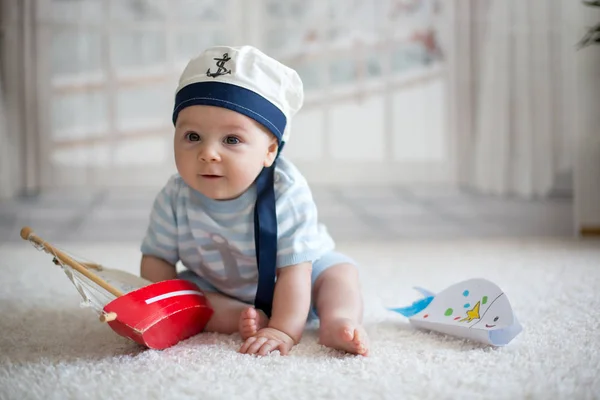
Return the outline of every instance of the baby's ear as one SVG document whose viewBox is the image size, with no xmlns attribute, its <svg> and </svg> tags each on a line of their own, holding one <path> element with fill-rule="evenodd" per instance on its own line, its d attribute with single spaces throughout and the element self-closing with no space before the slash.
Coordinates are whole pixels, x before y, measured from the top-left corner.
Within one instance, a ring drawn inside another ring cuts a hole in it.
<svg viewBox="0 0 600 400">
<path fill-rule="evenodd" d="M 264 161 L 264 166 L 268 168 L 269 167 L 273 164 L 276 158 L 278 150 L 278 144 L 276 139 L 269 145 L 268 149 L 267 154 Z"/>
</svg>

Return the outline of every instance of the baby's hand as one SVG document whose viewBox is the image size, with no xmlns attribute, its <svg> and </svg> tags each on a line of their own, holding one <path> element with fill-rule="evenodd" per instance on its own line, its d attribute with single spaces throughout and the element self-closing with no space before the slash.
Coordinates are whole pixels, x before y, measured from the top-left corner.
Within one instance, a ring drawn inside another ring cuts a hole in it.
<svg viewBox="0 0 600 400">
<path fill-rule="evenodd" d="M 249 354 L 255 354 L 263 356 L 275 350 L 279 350 L 282 355 L 287 355 L 290 350 L 294 345 L 293 339 L 285 333 L 276 329 L 267 327 L 259 330 L 254 336 L 250 337 L 244 342 L 239 351 L 240 353 Z"/>
</svg>

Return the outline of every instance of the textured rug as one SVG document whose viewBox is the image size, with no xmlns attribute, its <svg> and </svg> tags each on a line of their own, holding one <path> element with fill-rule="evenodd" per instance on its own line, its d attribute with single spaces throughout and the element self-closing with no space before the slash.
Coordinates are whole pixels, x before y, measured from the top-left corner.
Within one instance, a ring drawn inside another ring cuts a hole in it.
<svg viewBox="0 0 600 400">
<path fill-rule="evenodd" d="M 351 243 L 339 246 L 361 263 L 366 306 L 365 325 L 371 340 L 371 357 L 365 358 L 343 354 L 317 345 L 316 326 L 308 326 L 301 343 L 286 358 L 275 354 L 261 358 L 236 353 L 241 341 L 238 335 L 200 334 L 164 351 L 145 350 L 115 334 L 88 309 L 79 307 L 79 296 L 62 271 L 51 263 L 49 256 L 24 243 L 0 246 L 0 311 L 0 399 L 318 399 L 322 398 L 357 399 L 600 399 L 600 242 L 531 239 L 518 240 L 397 242 L 375 245 Z M 500 286 L 507 295 L 524 329 L 507 347 L 494 348 L 412 328 L 404 317 L 385 310 L 386 306 L 408 305 L 418 297 L 413 285 L 439 291 L 454 283 L 474 277 L 488 278 Z M 90 245 L 54 243 L 73 253 L 112 267 L 137 272 L 139 257 L 136 244 Z"/>
</svg>

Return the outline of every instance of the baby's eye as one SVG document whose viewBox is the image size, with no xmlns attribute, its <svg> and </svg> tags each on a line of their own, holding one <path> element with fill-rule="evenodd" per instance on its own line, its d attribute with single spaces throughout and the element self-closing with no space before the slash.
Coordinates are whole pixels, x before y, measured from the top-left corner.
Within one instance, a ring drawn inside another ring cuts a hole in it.
<svg viewBox="0 0 600 400">
<path fill-rule="evenodd" d="M 190 141 L 191 142 L 195 142 L 200 140 L 200 137 L 197 133 L 193 132 L 187 132 L 185 136 L 186 140 Z"/>
<path fill-rule="evenodd" d="M 225 139 L 225 143 L 230 145 L 239 144 L 240 142 L 240 141 L 237 137 L 233 136 L 229 136 Z"/>
<path fill-rule="evenodd" d="M 496 322 L 497 322 L 499 318 L 500 317 L 496 316 L 493 321 Z"/>
</svg>

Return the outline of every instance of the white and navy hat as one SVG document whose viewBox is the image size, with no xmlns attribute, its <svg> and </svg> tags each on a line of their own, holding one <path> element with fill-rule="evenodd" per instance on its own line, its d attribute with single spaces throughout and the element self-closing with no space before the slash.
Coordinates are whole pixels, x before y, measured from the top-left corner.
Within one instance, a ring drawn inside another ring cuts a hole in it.
<svg viewBox="0 0 600 400">
<path fill-rule="evenodd" d="M 291 127 L 290 120 L 303 105 L 304 95 L 302 82 L 297 72 L 251 46 L 234 47 L 218 46 L 208 49 L 188 63 L 180 78 L 176 94 L 173 123 L 175 123 L 179 112 L 188 105 L 209 105 L 227 108 L 241 113 L 259 122 L 275 135 L 281 144 L 288 141 Z"/>
<path fill-rule="evenodd" d="M 290 120 L 302 106 L 304 98 L 302 82 L 297 72 L 251 46 L 234 47 L 216 46 L 208 49 L 190 61 L 181 75 L 176 93 L 172 120 L 175 125 L 179 112 L 187 106 L 198 105 L 208 105 L 226 108 L 243 114 L 255 120 L 264 126 L 277 138 L 280 151 L 289 139 L 291 128 Z M 259 280 L 255 303 L 256 308 L 261 309 L 270 317 L 274 290 L 277 252 L 277 221 L 275 208 L 274 181 L 275 162 L 272 167 L 264 168 L 257 179 L 257 197 L 255 209 L 255 233 L 256 253 L 259 272 Z"/>
</svg>

